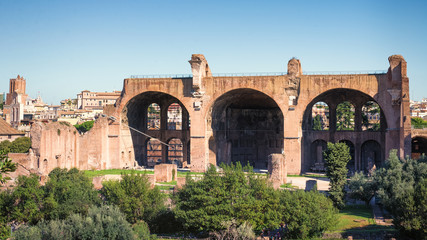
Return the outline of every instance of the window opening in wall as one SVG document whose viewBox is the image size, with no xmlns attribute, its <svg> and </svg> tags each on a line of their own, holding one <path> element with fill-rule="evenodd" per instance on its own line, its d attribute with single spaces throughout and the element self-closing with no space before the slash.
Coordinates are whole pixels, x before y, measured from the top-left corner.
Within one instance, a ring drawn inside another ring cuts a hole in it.
<svg viewBox="0 0 427 240">
<path fill-rule="evenodd" d="M 363 105 L 362 110 L 362 130 L 365 131 L 379 131 L 380 129 L 380 108 L 378 104 L 373 101 L 368 101 Z"/>
<path fill-rule="evenodd" d="M 154 103 L 150 104 L 147 110 L 147 129 L 150 130 L 159 130 L 160 128 L 160 107 L 158 104 Z"/>
<path fill-rule="evenodd" d="M 336 109 L 336 117 L 337 121 L 336 128 L 337 126 L 337 131 L 354 131 L 355 125 L 355 120 L 354 122 L 355 114 L 355 108 L 350 102 L 346 101 L 339 104 L 338 105 Z"/>
<path fill-rule="evenodd" d="M 318 102 L 312 106 L 312 129 L 315 131 L 329 130 L 329 106 L 324 102 Z"/>
<path fill-rule="evenodd" d="M 167 125 L 168 123 L 168 130 L 182 130 L 182 110 L 181 106 L 177 103 L 172 103 L 168 108 L 167 116 L 168 118 Z"/>
</svg>

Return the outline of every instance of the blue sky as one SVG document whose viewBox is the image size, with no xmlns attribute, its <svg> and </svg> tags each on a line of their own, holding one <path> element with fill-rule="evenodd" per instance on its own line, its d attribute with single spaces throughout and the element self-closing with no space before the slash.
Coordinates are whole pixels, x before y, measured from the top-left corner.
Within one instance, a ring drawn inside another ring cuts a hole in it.
<svg viewBox="0 0 427 240">
<path fill-rule="evenodd" d="M 192 72 L 188 61 L 193 53 L 205 54 L 213 73 L 242 72 L 284 72 L 289 58 L 296 57 L 301 60 L 303 71 L 348 71 L 385 70 L 389 67 L 388 56 L 401 53 L 408 63 L 411 99 L 419 100 L 427 95 L 427 60 L 427 1 L 318 1 L 176 1 L 77 1 L 40 1 L 0 0 L 0 92 L 7 92 L 9 80 L 19 74 L 27 78 L 27 93 L 34 99 L 39 92 L 46 103 L 59 104 L 60 99 L 73 98 L 82 90 L 101 91 L 122 90 L 123 79 L 132 75 L 186 73 Z"/>
</svg>

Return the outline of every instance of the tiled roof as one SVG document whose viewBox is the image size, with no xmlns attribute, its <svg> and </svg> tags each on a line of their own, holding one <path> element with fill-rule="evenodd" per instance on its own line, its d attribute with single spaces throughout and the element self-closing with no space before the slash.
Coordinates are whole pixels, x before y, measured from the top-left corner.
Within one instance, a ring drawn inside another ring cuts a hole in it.
<svg viewBox="0 0 427 240">
<path fill-rule="evenodd" d="M 12 127 L 4 120 L 0 116 L 0 135 L 24 135 L 24 133 L 17 130 Z"/>
</svg>

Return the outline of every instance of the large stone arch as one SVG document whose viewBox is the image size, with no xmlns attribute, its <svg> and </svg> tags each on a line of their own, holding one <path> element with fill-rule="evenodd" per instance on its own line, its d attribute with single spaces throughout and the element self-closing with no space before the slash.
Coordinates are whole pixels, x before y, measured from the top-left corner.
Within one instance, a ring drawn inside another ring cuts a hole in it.
<svg viewBox="0 0 427 240">
<path fill-rule="evenodd" d="M 122 129 L 122 137 L 125 142 L 126 140 L 126 136 L 123 132 L 128 132 L 129 141 L 133 150 L 133 156 L 137 165 L 147 167 L 152 167 L 153 163 L 147 162 L 147 154 L 148 141 L 151 137 L 160 140 L 165 147 L 162 147 L 161 162 L 166 162 L 167 160 L 168 149 L 165 144 L 171 139 L 174 138 L 180 139 L 186 146 L 190 139 L 189 114 L 182 102 L 172 95 L 163 92 L 153 91 L 149 91 L 138 94 L 128 101 L 121 111 Z M 168 107 L 174 103 L 178 103 L 182 110 L 182 126 L 181 130 L 174 130 L 168 129 L 168 115 Z M 148 108 L 152 103 L 156 103 L 160 108 L 160 129 L 150 129 L 147 127 L 148 115 Z M 187 159 L 188 151 L 183 151 L 183 159 Z"/>
<path fill-rule="evenodd" d="M 310 147 L 312 142 L 318 139 L 323 139 L 329 142 L 338 142 L 343 140 L 347 140 L 352 142 L 354 146 L 354 170 L 357 171 L 362 170 L 361 148 L 363 143 L 368 140 L 374 140 L 381 144 L 381 161 L 384 161 L 384 148 L 386 140 L 387 122 L 385 115 L 381 107 L 373 97 L 363 92 L 352 89 L 342 88 L 335 88 L 326 91 L 313 98 L 306 106 L 302 119 L 301 129 L 302 128 L 301 155 L 301 168 L 302 172 L 310 171 L 312 167 L 312 162 L 311 155 L 306 153 L 310 152 Z M 372 101 L 378 104 L 380 108 L 381 123 L 379 131 L 362 131 L 362 108 L 367 101 Z M 354 130 L 348 131 L 338 131 L 336 127 L 336 109 L 339 104 L 346 101 L 350 102 L 355 108 L 355 116 L 354 118 L 355 126 Z M 325 102 L 329 107 L 329 129 L 322 131 L 316 131 L 312 129 L 312 106 L 318 102 Z"/>
<path fill-rule="evenodd" d="M 215 154 L 216 164 L 222 163 L 240 162 L 244 165 L 248 163 L 256 168 L 267 169 L 267 158 L 270 153 L 281 153 L 283 150 L 283 114 L 278 104 L 270 97 L 262 92 L 247 88 L 239 88 L 227 92 L 216 99 L 212 106 L 210 126 L 212 130 L 212 135 L 207 139 L 210 139 L 209 144 L 210 154 Z M 213 161 L 212 156 L 209 156 L 209 160 Z"/>
</svg>

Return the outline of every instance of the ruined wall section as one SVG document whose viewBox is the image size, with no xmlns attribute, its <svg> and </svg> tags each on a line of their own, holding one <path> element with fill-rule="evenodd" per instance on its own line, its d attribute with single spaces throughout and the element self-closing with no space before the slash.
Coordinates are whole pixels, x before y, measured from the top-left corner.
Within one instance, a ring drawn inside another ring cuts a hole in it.
<svg viewBox="0 0 427 240">
<path fill-rule="evenodd" d="M 84 134 L 80 135 L 75 127 L 63 122 L 59 122 L 45 123 L 37 122 L 33 124 L 31 131 L 32 149 L 32 153 L 28 155 L 28 167 L 46 176 L 51 170 L 57 167 L 69 169 L 75 167 L 82 170 L 120 168 L 130 164 L 127 162 L 120 162 L 118 158 L 118 153 L 111 142 L 111 138 L 118 139 L 117 134 L 110 137 L 110 133 L 114 130 L 110 130 L 110 120 L 106 117 L 101 117 L 94 123 L 94 127 L 89 131 Z"/>
</svg>

